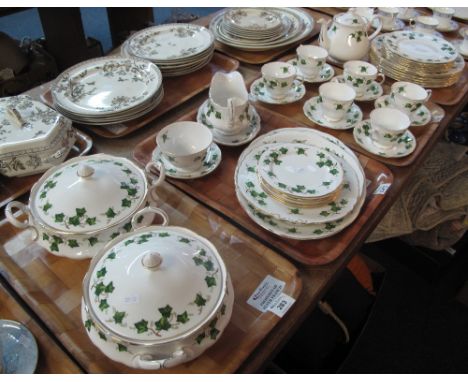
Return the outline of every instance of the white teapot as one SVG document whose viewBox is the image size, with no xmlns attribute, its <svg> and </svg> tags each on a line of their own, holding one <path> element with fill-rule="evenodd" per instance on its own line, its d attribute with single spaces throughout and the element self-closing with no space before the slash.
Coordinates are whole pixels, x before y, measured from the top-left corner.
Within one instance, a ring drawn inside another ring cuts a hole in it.
<svg viewBox="0 0 468 382">
<path fill-rule="evenodd" d="M 329 54 L 333 59 L 344 62 L 351 60 L 360 60 L 364 58 L 368 52 L 371 40 L 376 37 L 382 28 L 381 22 L 372 35 L 368 36 L 367 31 L 376 15 L 369 20 L 352 11 L 341 13 L 334 16 L 333 20 L 326 22 L 322 19 L 317 22 L 322 24 L 319 40 L 321 46 L 328 50 Z"/>
</svg>

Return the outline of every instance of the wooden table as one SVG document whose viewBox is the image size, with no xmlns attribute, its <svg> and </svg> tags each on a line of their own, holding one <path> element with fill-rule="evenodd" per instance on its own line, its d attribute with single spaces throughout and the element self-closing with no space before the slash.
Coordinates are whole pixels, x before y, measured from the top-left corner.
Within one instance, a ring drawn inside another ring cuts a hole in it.
<svg viewBox="0 0 468 382">
<path fill-rule="evenodd" d="M 279 351 L 306 318 L 339 275 L 341 271 L 363 244 L 366 239 L 398 197 L 411 177 L 424 161 L 453 118 L 464 108 L 468 101 L 468 93 L 463 95 L 463 99 L 456 105 L 448 107 L 443 107 L 446 113 L 437 130 L 417 159 L 410 165 L 406 167 L 391 167 L 394 177 L 394 183 L 388 192 L 379 210 L 366 221 L 352 243 L 346 249 L 343 255 L 335 261 L 325 266 L 309 268 L 296 264 L 299 269 L 303 287 L 300 297 L 285 317 L 281 320 L 264 340 L 249 356 L 237 371 L 242 372 L 260 372 Z M 131 158 L 133 149 L 142 140 L 183 115 L 207 97 L 207 92 L 205 91 L 160 118 L 146 127 L 123 139 L 106 140 L 95 136 L 95 149 L 99 152 L 104 152 Z M 259 66 L 242 64 L 239 69 L 248 83 L 259 75 Z M 198 24 L 206 25 L 210 21 L 210 16 L 197 20 Z M 238 227 L 241 231 L 244 227 Z"/>
</svg>

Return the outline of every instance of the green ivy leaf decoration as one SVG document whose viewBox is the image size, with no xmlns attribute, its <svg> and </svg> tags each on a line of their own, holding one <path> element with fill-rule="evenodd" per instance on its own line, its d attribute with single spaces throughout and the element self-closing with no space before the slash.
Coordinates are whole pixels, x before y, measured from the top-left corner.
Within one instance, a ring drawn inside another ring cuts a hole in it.
<svg viewBox="0 0 468 382">
<path fill-rule="evenodd" d="M 79 226 L 80 224 L 80 220 L 78 216 L 73 216 L 68 219 L 68 223 L 71 225 L 75 226 Z"/>
<path fill-rule="evenodd" d="M 188 238 L 184 238 L 182 236 L 179 240 L 179 242 L 185 243 L 188 244 L 190 243 L 190 240 Z"/>
<path fill-rule="evenodd" d="M 96 224 L 96 217 L 88 217 L 86 220 L 86 224 L 91 225 L 91 226 Z"/>
<path fill-rule="evenodd" d="M 177 315 L 177 322 L 179 322 L 183 324 L 189 321 L 189 317 L 187 311 L 185 311 L 181 314 Z"/>
<path fill-rule="evenodd" d="M 60 214 L 55 214 L 55 222 L 63 222 L 64 220 L 65 215 L 62 213 L 58 213 Z"/>
<path fill-rule="evenodd" d="M 79 245 L 77 241 L 78 240 L 70 239 L 72 240 L 68 240 L 68 245 L 70 248 L 74 248 L 79 247 Z"/>
<path fill-rule="evenodd" d="M 103 311 L 109 308 L 110 305 L 108 304 L 107 299 L 103 299 L 100 301 L 99 308 L 102 312 Z"/>
<path fill-rule="evenodd" d="M 171 324 L 168 319 L 169 318 L 162 316 L 156 323 L 155 321 L 155 326 L 157 330 L 164 330 L 166 331 L 170 329 L 171 328 Z"/>
<path fill-rule="evenodd" d="M 122 207 L 130 207 L 131 205 L 131 201 L 129 199 L 125 198 L 123 199 L 122 200 Z"/>
<path fill-rule="evenodd" d="M 121 352 L 126 352 L 128 351 L 126 346 L 125 346 L 121 344 L 117 344 L 118 348 L 118 351 Z"/>
<path fill-rule="evenodd" d="M 205 279 L 206 283 L 208 287 L 211 287 L 216 285 L 216 279 L 212 276 L 206 276 Z"/>
<path fill-rule="evenodd" d="M 116 216 L 116 215 L 115 211 L 111 208 L 108 208 L 108 209 L 105 214 L 108 218 L 112 218 Z"/>
<path fill-rule="evenodd" d="M 162 316 L 168 318 L 169 318 L 172 312 L 172 307 L 169 305 L 165 305 L 167 306 L 158 309 Z"/>
<path fill-rule="evenodd" d="M 97 271 L 96 275 L 98 278 L 103 277 L 105 276 L 107 272 L 106 267 L 105 267 L 101 268 L 101 269 Z"/>
<path fill-rule="evenodd" d="M 51 205 L 48 201 L 43 207 L 43 211 L 46 212 L 51 208 L 52 208 L 52 203 Z"/>
<path fill-rule="evenodd" d="M 98 243 L 98 239 L 95 237 L 90 237 L 88 240 L 89 244 L 91 247 Z"/>
<path fill-rule="evenodd" d="M 76 216 L 81 217 L 83 217 L 86 213 L 86 209 L 84 208 L 76 208 Z"/>
<path fill-rule="evenodd" d="M 105 291 L 106 287 L 103 282 L 101 282 L 97 284 L 95 288 L 95 295 L 98 296 L 99 296 Z"/>
<path fill-rule="evenodd" d="M 118 324 L 121 324 L 126 314 L 124 311 L 116 311 L 113 316 L 114 322 Z"/>
<path fill-rule="evenodd" d="M 199 334 L 196 338 L 196 340 L 197 344 L 201 344 L 201 343 L 205 338 L 206 337 L 205 333 L 203 333 Z"/>
<path fill-rule="evenodd" d="M 108 259 L 112 260 L 116 258 L 116 254 L 113 250 L 107 257 L 107 259 Z"/>
<path fill-rule="evenodd" d="M 148 331 L 148 321 L 147 321 L 143 319 L 134 324 L 135 328 L 137 329 L 137 333 L 140 334 Z"/>
<path fill-rule="evenodd" d="M 207 271 L 212 271 L 214 269 L 214 265 L 212 261 L 210 260 L 208 260 L 204 262 L 203 265 Z"/>
<path fill-rule="evenodd" d="M 196 297 L 194 301 L 195 304 L 199 307 L 205 306 L 207 301 L 200 293 L 197 293 Z"/>
<path fill-rule="evenodd" d="M 112 281 L 106 286 L 105 287 L 105 292 L 108 293 L 112 293 L 114 291 L 115 287 L 114 288 L 113 283 Z"/>
<path fill-rule="evenodd" d="M 94 326 L 93 322 L 91 321 L 93 320 L 87 319 L 84 324 L 85 328 L 89 331 L 87 332 L 90 332 L 92 326 Z"/>
</svg>

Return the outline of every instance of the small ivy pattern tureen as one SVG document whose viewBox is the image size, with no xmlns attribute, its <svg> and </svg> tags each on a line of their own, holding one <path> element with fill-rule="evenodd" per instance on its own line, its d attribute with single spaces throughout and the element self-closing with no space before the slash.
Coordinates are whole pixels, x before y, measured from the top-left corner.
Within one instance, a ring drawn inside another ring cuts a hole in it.
<svg viewBox="0 0 468 382">
<path fill-rule="evenodd" d="M 110 357 L 132 366 L 151 368 L 156 362 L 144 363 L 145 359 L 161 360 L 159 367 L 172 367 L 171 362 L 164 364 L 166 359 L 177 358 L 183 362 L 198 355 L 218 339 L 227 323 L 232 310 L 233 293 L 224 264 L 212 244 L 189 230 L 177 227 L 153 226 L 139 229 L 114 241 L 94 259 L 84 281 L 83 324 L 94 343 Z M 182 352 L 185 356 L 173 356 Z M 167 357 L 160 356 L 167 352 Z"/>
</svg>

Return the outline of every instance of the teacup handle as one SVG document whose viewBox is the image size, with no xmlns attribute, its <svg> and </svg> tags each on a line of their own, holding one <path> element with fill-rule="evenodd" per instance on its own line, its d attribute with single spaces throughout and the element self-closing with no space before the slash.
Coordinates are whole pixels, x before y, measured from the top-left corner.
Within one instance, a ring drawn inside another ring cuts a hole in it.
<svg viewBox="0 0 468 382">
<path fill-rule="evenodd" d="M 140 225 L 137 220 L 146 214 L 151 213 L 161 216 L 162 220 L 163 220 L 161 224 L 158 225 L 163 226 L 167 226 L 169 223 L 169 217 L 165 211 L 159 208 L 157 208 L 152 206 L 148 206 L 139 211 L 132 217 L 131 221 L 132 229 L 135 230 L 142 227 L 138 226 Z"/>
<path fill-rule="evenodd" d="M 380 86 L 385 80 L 385 75 L 383 73 L 379 72 L 377 75 L 376 81 Z M 380 82 L 378 79 L 380 76 Z"/>
<path fill-rule="evenodd" d="M 304 82 L 304 77 L 301 75 L 296 75 L 296 77 L 294 81 L 294 82 L 298 82 L 296 84 L 296 87 L 302 85 Z"/>
<path fill-rule="evenodd" d="M 149 193 L 151 198 L 155 203 L 159 199 L 156 192 L 157 187 L 158 187 L 164 182 L 165 178 L 165 168 L 161 162 L 156 163 L 150 160 L 145 167 L 145 172 L 147 176 L 151 183 L 149 187 Z M 159 177 L 156 177 L 155 172 L 159 173 Z"/>
<path fill-rule="evenodd" d="M 426 102 L 430 99 L 432 94 L 432 90 L 430 89 L 426 89 L 427 95 L 427 96 L 424 101 L 425 102 Z"/>
</svg>

